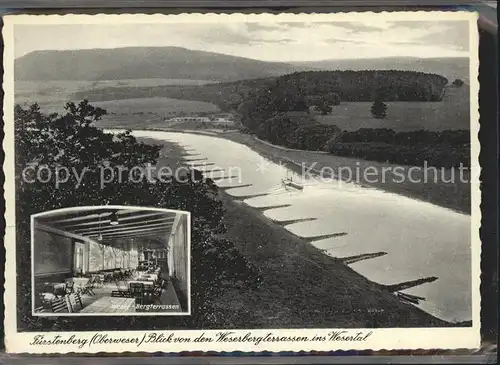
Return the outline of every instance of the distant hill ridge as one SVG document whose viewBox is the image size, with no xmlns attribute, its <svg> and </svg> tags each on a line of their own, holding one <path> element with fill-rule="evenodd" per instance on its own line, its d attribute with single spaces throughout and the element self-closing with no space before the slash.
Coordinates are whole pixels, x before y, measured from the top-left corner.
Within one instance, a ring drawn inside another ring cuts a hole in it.
<svg viewBox="0 0 500 365">
<path fill-rule="evenodd" d="M 460 78 L 468 79 L 469 63 L 467 58 L 443 58 L 425 59 L 410 57 L 395 57 L 364 59 L 336 59 L 317 61 L 293 62 L 270 62 L 204 51 L 192 50 L 180 47 L 127 47 L 123 48 L 78 50 L 58 50 L 34 51 L 15 60 L 15 80 L 45 81 L 56 80 L 111 80 L 161 78 L 223 81 L 232 81 L 280 76 L 298 71 L 315 70 L 386 70 L 393 69 L 418 71 L 442 75 L 449 79 Z"/>
<path fill-rule="evenodd" d="M 205 80 L 218 81 L 231 81 L 264 77 L 276 76 L 305 69 L 301 66 L 294 66 L 289 64 L 276 62 L 269 62 L 211 52 L 192 50 L 180 47 L 128 47 L 124 48 L 79 50 L 61 50 L 34 51 L 15 60 L 15 80 L 47 81 L 52 80 L 105 80 L 163 78 Z"/>
</svg>

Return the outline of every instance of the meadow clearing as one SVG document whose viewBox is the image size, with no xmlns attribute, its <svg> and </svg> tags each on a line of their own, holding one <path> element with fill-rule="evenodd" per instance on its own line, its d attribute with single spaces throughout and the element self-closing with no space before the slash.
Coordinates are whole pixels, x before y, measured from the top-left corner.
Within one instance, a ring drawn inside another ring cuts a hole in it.
<svg viewBox="0 0 500 365">
<path fill-rule="evenodd" d="M 53 81 L 45 82 L 17 81 L 15 85 L 15 102 L 25 107 L 36 102 L 44 113 L 63 113 L 65 104 L 70 101 L 79 102 L 74 96 L 76 92 L 111 87 L 151 87 L 165 85 L 197 85 L 206 83 L 210 81 L 198 80 L 158 79 L 135 79 L 131 80 L 76 81 Z M 145 127 L 158 123 L 163 123 L 164 119 L 179 114 L 185 114 L 207 112 L 218 112 L 217 106 L 206 102 L 172 99 L 160 97 L 114 100 L 99 102 L 90 101 L 92 105 L 105 109 L 108 113 L 100 122 L 102 126 L 118 125 L 129 126 L 139 125 Z"/>
<path fill-rule="evenodd" d="M 204 102 L 166 98 L 162 97 L 152 97 L 150 98 L 124 99 L 99 102 L 92 102 L 91 104 L 106 110 L 108 114 L 101 119 L 100 124 L 103 126 L 112 126 L 121 125 L 129 127 L 151 127 L 158 123 L 165 124 L 165 119 L 181 114 L 202 113 L 215 113 L 219 111 L 216 105 Z"/>
<path fill-rule="evenodd" d="M 62 111 L 64 104 L 69 101 L 76 101 L 74 94 L 78 92 L 87 91 L 112 87 L 151 87 L 167 85 L 200 85 L 210 83 L 212 81 L 200 80 L 168 79 L 163 78 L 157 78 L 153 79 L 135 79 L 113 80 L 85 81 L 76 80 L 50 81 L 15 81 L 15 102 L 22 105 L 30 104 L 36 101 L 45 110 L 57 112 Z"/>
<path fill-rule="evenodd" d="M 466 84 L 459 88 L 448 86 L 441 102 L 385 102 L 388 107 L 386 119 L 376 119 L 372 117 L 370 110 L 372 102 L 343 102 L 339 105 L 334 106 L 331 115 L 318 116 L 318 121 L 324 124 L 335 125 L 343 130 L 354 131 L 363 128 L 387 128 L 392 129 L 396 132 L 418 130 L 422 129 L 434 131 L 465 129 L 470 129 L 469 88 Z"/>
</svg>

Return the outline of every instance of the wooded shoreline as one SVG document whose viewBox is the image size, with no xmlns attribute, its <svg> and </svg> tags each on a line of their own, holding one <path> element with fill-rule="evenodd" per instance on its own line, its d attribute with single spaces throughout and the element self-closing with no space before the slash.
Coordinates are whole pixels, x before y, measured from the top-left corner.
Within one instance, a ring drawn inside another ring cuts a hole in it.
<svg viewBox="0 0 500 365">
<path fill-rule="evenodd" d="M 348 180 L 362 186 L 370 187 L 437 205 L 462 214 L 471 214 L 471 182 L 475 177 L 471 175 L 469 170 L 464 170 L 464 181 L 460 181 L 458 169 L 436 169 L 437 176 L 432 168 L 426 172 L 423 167 L 416 170 L 414 166 L 402 165 L 360 159 L 348 157 L 342 157 L 316 151 L 295 150 L 273 145 L 267 142 L 261 141 L 253 136 L 238 131 L 205 133 L 201 131 L 186 131 L 167 128 L 156 127 L 152 128 L 140 128 L 144 130 L 161 131 L 175 133 L 186 133 L 197 134 L 226 139 L 247 146 L 264 157 L 276 163 L 281 163 L 299 174 L 303 173 L 303 166 L 309 167 L 313 166 L 310 172 L 325 170 L 344 171 L 349 171 L 374 169 L 380 173 L 400 170 L 402 176 L 414 178 L 412 183 L 407 177 L 404 181 L 398 182 L 391 173 L 385 175 L 376 181 L 361 177 L 355 182 L 344 176 L 336 176 L 344 181 Z M 448 182 L 454 175 L 454 182 Z M 120 128 L 118 125 L 108 129 Z"/>
</svg>

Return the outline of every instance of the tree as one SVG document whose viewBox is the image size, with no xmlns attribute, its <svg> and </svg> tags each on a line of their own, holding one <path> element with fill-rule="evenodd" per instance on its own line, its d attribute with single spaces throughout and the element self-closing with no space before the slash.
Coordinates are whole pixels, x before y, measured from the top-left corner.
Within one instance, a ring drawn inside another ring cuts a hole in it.
<svg viewBox="0 0 500 365">
<path fill-rule="evenodd" d="M 332 108 L 332 107 L 325 102 L 324 101 L 315 106 L 317 107 L 317 108 L 321 113 L 321 115 L 327 115 L 331 113 L 333 109 Z"/>
<path fill-rule="evenodd" d="M 200 174 L 187 174 L 188 179 L 180 181 L 174 179 L 170 181 L 142 179 L 138 182 L 128 178 L 126 171 L 120 181 L 117 177 L 102 187 L 101 166 L 120 167 L 128 171 L 135 167 L 144 167 L 146 163 L 156 164 L 161 147 L 140 142 L 129 131 L 117 134 L 107 133 L 93 125 L 105 114 L 104 110 L 91 106 L 86 100 L 78 104 L 67 103 L 65 114 L 43 115 L 37 105 L 24 109 L 17 105 L 15 109 L 16 163 L 16 232 L 19 284 L 18 304 L 21 315 L 19 319 L 22 326 L 29 329 L 47 329 L 44 321 L 31 316 L 31 267 L 30 263 L 31 215 L 56 209 L 78 206 L 125 205 L 163 208 L 191 211 L 191 252 L 192 316 L 174 319 L 166 317 L 127 321 L 117 318 L 109 320 L 110 328 L 129 326 L 133 324 L 136 328 L 163 329 L 170 326 L 198 328 L 213 324 L 214 302 L 228 284 L 237 285 L 242 280 L 256 284 L 260 282 L 258 271 L 237 251 L 232 242 L 218 238 L 225 230 L 223 219 L 224 210 L 213 181 L 200 179 Z M 80 182 L 73 176 L 57 188 L 51 180 L 47 183 L 40 179 L 26 179 L 23 172 L 25 166 L 42 166 L 52 171 L 64 167 L 72 169 L 80 173 L 86 169 Z M 51 322 L 67 329 L 90 330 L 99 324 L 72 317 Z"/>
<path fill-rule="evenodd" d="M 283 115 L 276 115 L 265 122 L 261 124 L 257 132 L 258 137 L 266 140 L 272 143 L 282 145 L 289 146 L 289 138 L 299 125 L 296 119 Z"/>
<path fill-rule="evenodd" d="M 325 95 L 324 100 L 328 103 L 335 106 L 340 104 L 340 97 L 338 93 L 327 93 L 329 94 Z"/>
<path fill-rule="evenodd" d="M 373 103 L 371 107 L 371 113 L 374 118 L 379 119 L 384 119 L 387 115 L 387 106 L 382 100 L 382 99 L 377 98 Z"/>
<path fill-rule="evenodd" d="M 463 86 L 464 85 L 464 81 L 460 79 L 459 80 L 458 78 L 454 80 L 452 84 L 453 85 L 459 87 Z"/>
</svg>

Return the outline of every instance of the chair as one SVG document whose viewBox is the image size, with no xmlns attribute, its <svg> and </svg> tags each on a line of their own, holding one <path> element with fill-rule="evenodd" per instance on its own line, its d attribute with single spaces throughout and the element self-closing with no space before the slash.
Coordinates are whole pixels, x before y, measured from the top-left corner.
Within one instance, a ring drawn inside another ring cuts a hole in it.
<svg viewBox="0 0 500 365">
<path fill-rule="evenodd" d="M 155 285 L 151 294 L 152 304 L 161 304 L 161 295 L 163 291 L 163 287 L 161 286 Z"/>
<path fill-rule="evenodd" d="M 134 297 L 132 293 L 128 290 L 114 290 L 112 291 L 111 292 L 111 297 L 117 297 L 128 298 L 132 298 Z"/>
<path fill-rule="evenodd" d="M 50 295 L 54 298 L 53 294 L 45 293 L 39 293 L 38 296 L 38 300 L 35 301 L 35 308 L 34 312 L 37 313 L 41 313 L 46 312 L 51 310 L 50 304 L 51 300 L 47 300 L 45 295 Z"/>
<path fill-rule="evenodd" d="M 62 297 L 64 298 L 57 298 L 51 301 L 51 304 L 52 312 L 57 313 L 65 312 L 69 313 L 70 311 L 70 306 L 66 297 Z"/>
<path fill-rule="evenodd" d="M 78 292 L 74 293 L 69 296 L 69 303 L 72 310 L 73 312 L 73 309 L 71 301 L 72 297 L 74 299 L 75 305 L 79 305 L 80 306 L 80 310 L 84 308 L 81 297 L 81 294 Z"/>
<path fill-rule="evenodd" d="M 72 281 L 67 281 L 65 287 L 65 292 L 66 294 L 70 294 L 74 293 L 74 282 Z"/>
<path fill-rule="evenodd" d="M 145 304 L 151 303 L 153 302 L 154 292 L 154 285 L 144 285 L 143 297 L 146 303 Z"/>
<path fill-rule="evenodd" d="M 140 304 L 143 304 L 144 298 L 144 284 L 140 283 L 135 283 L 131 282 L 130 284 L 129 282 L 129 290 L 133 297 L 139 300 Z"/>
<path fill-rule="evenodd" d="M 94 286 L 94 282 L 91 280 L 90 280 L 85 284 L 86 285 L 79 290 L 80 294 L 96 295 L 95 294 L 94 290 L 93 292 Z"/>
<path fill-rule="evenodd" d="M 116 279 L 115 284 L 117 288 L 116 292 L 124 293 L 120 296 L 126 296 L 127 293 L 129 293 L 129 288 L 128 290 L 127 286 L 125 282 L 125 286 L 124 288 L 121 284 L 121 280 L 117 280 Z"/>
<path fill-rule="evenodd" d="M 46 308 L 44 306 L 40 306 L 35 308 L 35 313 L 42 313 L 46 312 Z"/>
<path fill-rule="evenodd" d="M 93 283 L 101 287 L 104 285 L 104 281 L 105 277 L 103 274 L 96 274 L 98 275 L 94 275 L 94 278 Z"/>
</svg>

